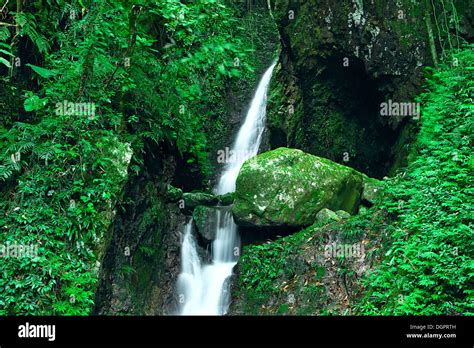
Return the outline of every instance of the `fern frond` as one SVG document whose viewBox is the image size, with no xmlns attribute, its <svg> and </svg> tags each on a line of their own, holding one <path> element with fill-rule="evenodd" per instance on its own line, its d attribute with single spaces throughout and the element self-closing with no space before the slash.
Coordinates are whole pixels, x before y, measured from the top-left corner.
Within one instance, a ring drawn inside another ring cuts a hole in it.
<svg viewBox="0 0 474 348">
<path fill-rule="evenodd" d="M 29 37 L 32 42 L 37 46 L 39 53 L 46 54 L 50 48 L 48 42 L 44 36 L 38 33 L 36 23 L 32 14 L 26 13 L 17 13 L 17 22 L 20 29 L 20 34 L 21 36 L 25 35 Z"/>
<path fill-rule="evenodd" d="M 9 179 L 13 173 L 11 169 L 8 167 L 4 165 L 0 165 L 0 181 L 5 181 Z"/>
</svg>

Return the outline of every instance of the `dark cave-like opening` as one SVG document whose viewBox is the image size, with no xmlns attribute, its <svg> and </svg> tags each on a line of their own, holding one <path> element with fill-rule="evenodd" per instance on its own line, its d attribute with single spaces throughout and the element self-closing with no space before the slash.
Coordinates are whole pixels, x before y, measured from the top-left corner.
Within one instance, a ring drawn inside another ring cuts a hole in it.
<svg viewBox="0 0 474 348">
<path fill-rule="evenodd" d="M 333 160 L 348 165 L 373 177 L 381 178 L 389 172 L 393 162 L 393 147 L 397 142 L 400 132 L 400 122 L 384 118 L 380 113 L 381 104 L 391 98 L 393 91 L 398 88 L 389 77 L 380 78 L 371 78 L 362 60 L 354 56 L 345 58 L 343 54 L 332 57 L 325 62 L 326 69 L 321 76 L 321 82 L 333 93 L 328 99 L 330 107 L 340 119 L 339 128 L 340 143 L 336 141 L 334 150 L 343 153 L 335 154 Z"/>
<path fill-rule="evenodd" d="M 289 146 L 303 149 L 305 151 L 354 168 L 372 177 L 381 178 L 386 175 L 392 170 L 395 158 L 400 156 L 397 150 L 402 129 L 408 123 L 408 119 L 385 117 L 380 115 L 381 103 L 386 102 L 393 97 L 394 93 L 403 89 L 392 76 L 383 76 L 373 77 L 368 71 L 362 60 L 354 56 L 338 53 L 326 58 L 318 60 L 317 66 L 323 68 L 317 76 L 308 71 L 301 71 L 297 72 L 299 87 L 302 94 L 303 115 L 299 130 L 304 136 L 289 140 Z M 276 143 L 281 145 L 283 134 L 277 129 L 272 129 L 269 137 L 273 148 Z"/>
</svg>

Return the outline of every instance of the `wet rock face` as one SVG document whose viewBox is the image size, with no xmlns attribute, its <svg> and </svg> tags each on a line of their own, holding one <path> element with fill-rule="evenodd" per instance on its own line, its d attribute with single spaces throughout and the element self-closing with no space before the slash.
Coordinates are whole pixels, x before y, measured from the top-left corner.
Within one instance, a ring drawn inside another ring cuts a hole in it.
<svg viewBox="0 0 474 348">
<path fill-rule="evenodd" d="M 357 212 L 362 191 L 363 179 L 362 174 L 348 167 L 340 165 L 329 160 L 311 155 L 296 149 L 280 148 L 275 150 L 261 154 L 245 162 L 240 171 L 237 181 L 233 213 L 236 223 L 243 226 L 264 227 L 305 227 L 314 223 L 320 210 L 326 208 L 333 210 L 344 210 L 351 214 Z"/>
<path fill-rule="evenodd" d="M 372 178 L 365 177 L 364 180 L 364 184 L 362 196 L 362 202 L 366 205 L 370 207 L 371 206 L 375 203 L 378 198 L 382 196 L 383 185 L 382 182 Z"/>
<path fill-rule="evenodd" d="M 362 61 L 368 74 L 373 77 L 384 75 L 398 75 L 408 80 L 415 70 L 424 63 L 429 62 L 426 50 L 426 29 L 423 20 L 424 9 L 422 4 L 416 4 L 412 1 L 384 2 L 376 2 L 357 0 L 347 0 L 336 3 L 329 1 L 285 1 L 279 2 L 278 11 L 278 21 L 280 32 L 286 44 L 286 53 L 289 53 L 299 72 L 318 72 L 315 70 L 327 68 L 322 63 L 326 59 L 335 58 L 338 54 L 349 59 L 348 66 L 350 66 L 350 58 L 357 58 Z"/>
<path fill-rule="evenodd" d="M 220 208 L 215 207 L 197 206 L 193 212 L 193 217 L 199 234 L 208 241 L 212 241 L 216 238 L 217 224 L 218 224 L 216 210 Z"/>
<path fill-rule="evenodd" d="M 155 167 L 148 166 L 140 176 L 130 178 L 125 188 L 124 198 L 117 209 L 117 214 L 110 230 L 105 255 L 101 263 L 99 286 L 96 294 L 95 313 L 102 315 L 148 315 L 173 314 L 177 304 L 174 293 L 174 286 L 179 273 L 180 261 L 180 230 L 185 221 L 185 217 L 181 212 L 177 203 L 168 203 L 170 191 L 168 185 L 173 169 L 168 161 L 154 161 Z M 178 196 L 174 195 L 172 201 Z"/>
<path fill-rule="evenodd" d="M 401 130 L 408 124 L 416 122 L 412 117 L 380 116 L 381 103 L 391 100 L 401 103 L 413 102 L 422 78 L 423 66 L 431 63 L 422 6 L 411 1 L 318 1 L 286 1 L 277 2 L 275 16 L 280 32 L 282 43 L 280 62 L 271 88 L 269 101 L 267 143 L 269 148 L 284 146 L 299 148 L 305 151 L 355 168 L 371 176 L 380 177 L 388 173 L 398 156 L 404 156 L 398 146 Z M 402 141 L 408 142 L 409 136 Z"/>
</svg>

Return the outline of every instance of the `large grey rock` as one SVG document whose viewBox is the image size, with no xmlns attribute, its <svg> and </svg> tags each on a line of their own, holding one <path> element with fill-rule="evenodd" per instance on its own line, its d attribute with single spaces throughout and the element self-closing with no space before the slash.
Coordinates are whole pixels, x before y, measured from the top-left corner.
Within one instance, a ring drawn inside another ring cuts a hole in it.
<svg viewBox="0 0 474 348">
<path fill-rule="evenodd" d="M 233 214 L 237 224 L 247 226 L 269 227 L 274 226 L 303 227 L 311 225 L 316 219 L 316 215 L 321 209 L 326 208 L 333 210 L 343 210 L 353 214 L 358 210 L 362 189 L 362 174 L 350 168 L 320 157 L 314 156 L 297 149 L 281 148 L 261 154 L 245 162 L 241 169 L 237 180 Z"/>
<path fill-rule="evenodd" d="M 193 217 L 196 227 L 198 233 L 207 240 L 210 241 L 215 239 L 217 227 L 217 218 L 218 208 L 214 207 L 202 206 L 197 206 L 193 212 Z"/>
</svg>

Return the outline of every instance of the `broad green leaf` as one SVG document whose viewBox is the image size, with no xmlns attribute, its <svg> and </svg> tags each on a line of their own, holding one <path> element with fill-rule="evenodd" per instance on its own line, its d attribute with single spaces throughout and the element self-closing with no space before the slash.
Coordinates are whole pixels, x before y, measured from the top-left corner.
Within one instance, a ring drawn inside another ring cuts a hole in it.
<svg viewBox="0 0 474 348">
<path fill-rule="evenodd" d="M 48 100 L 47 98 L 39 98 L 38 96 L 34 95 L 25 100 L 24 105 L 25 110 L 28 112 L 39 110 L 43 108 L 46 104 Z"/>
<path fill-rule="evenodd" d="M 4 58 L 0 57 L 0 63 L 1 63 L 8 67 L 9 68 L 11 68 L 11 65 L 9 61 L 8 61 Z"/>
<path fill-rule="evenodd" d="M 58 73 L 55 71 L 51 70 L 36 66 L 28 63 L 28 64 L 25 65 L 31 67 L 34 71 L 42 77 L 45 78 L 49 78 L 56 75 Z"/>
<path fill-rule="evenodd" d="M 0 53 L 3 53 L 9 56 L 14 57 L 14 55 L 12 53 L 2 49 L 0 49 Z"/>
</svg>

